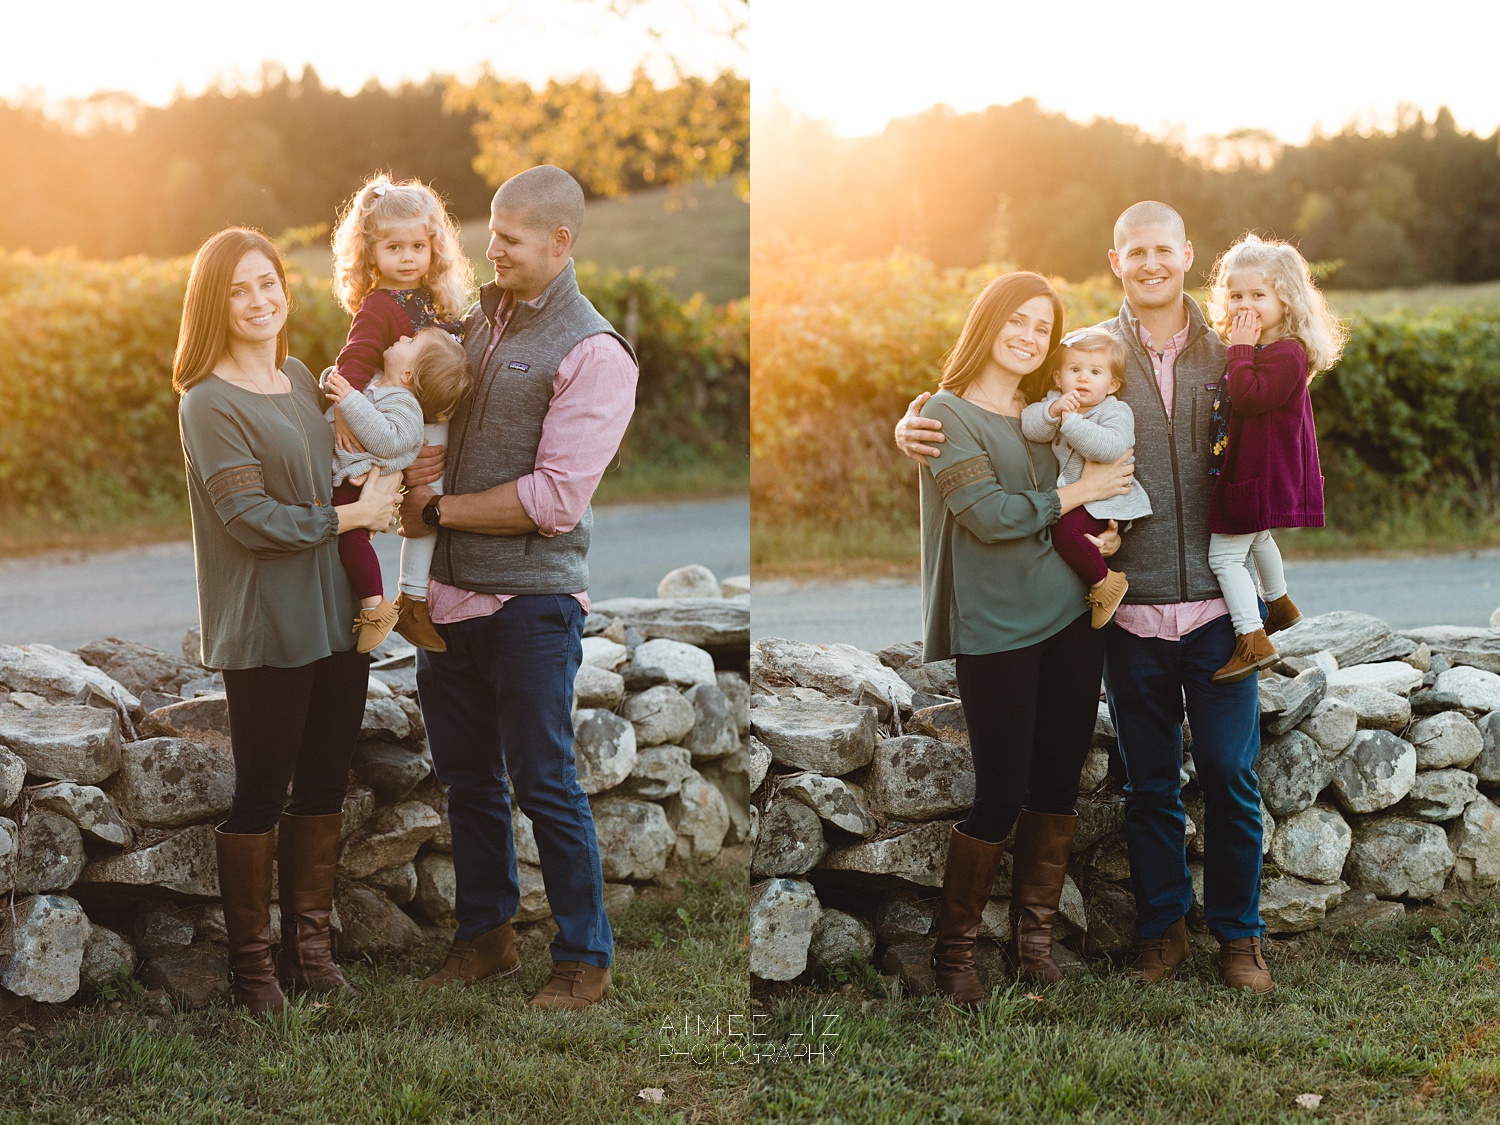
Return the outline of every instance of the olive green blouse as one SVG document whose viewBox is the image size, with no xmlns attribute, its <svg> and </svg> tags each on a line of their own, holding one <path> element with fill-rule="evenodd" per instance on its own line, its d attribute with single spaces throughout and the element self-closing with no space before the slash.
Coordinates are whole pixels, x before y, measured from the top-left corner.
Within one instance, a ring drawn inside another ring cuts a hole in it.
<svg viewBox="0 0 1500 1125">
<path fill-rule="evenodd" d="M 179 414 L 192 521 L 203 663 L 213 669 L 301 666 L 354 646 L 353 624 L 360 606 L 337 554 L 338 516 L 332 504 L 333 439 L 313 376 L 299 360 L 289 358 L 282 369 L 291 382 L 290 394 L 266 395 L 253 392 L 210 374 L 181 395 Z"/>
<path fill-rule="evenodd" d="M 1057 463 L 1049 445 L 1026 442 L 1018 419 L 997 414 L 946 391 L 938 391 L 924 405 L 921 415 L 941 420 L 946 441 L 920 475 L 924 641 L 923 659 L 930 661 L 961 654 L 977 655 L 1023 648 L 1053 636 L 1085 611 L 1086 586 L 1052 547 L 1050 529 L 1062 512 L 1056 489 Z"/>
</svg>

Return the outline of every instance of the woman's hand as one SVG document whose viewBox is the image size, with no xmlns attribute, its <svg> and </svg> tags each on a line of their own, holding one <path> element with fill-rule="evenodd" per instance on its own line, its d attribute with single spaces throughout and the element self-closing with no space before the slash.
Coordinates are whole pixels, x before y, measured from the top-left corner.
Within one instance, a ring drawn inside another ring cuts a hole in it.
<svg viewBox="0 0 1500 1125">
<path fill-rule="evenodd" d="M 371 466 L 358 500 L 353 503 L 337 506 L 340 533 L 355 528 L 366 528 L 373 532 L 388 531 L 394 523 L 400 503 L 400 479 L 396 476 L 382 477 L 378 467 Z"/>
<path fill-rule="evenodd" d="M 361 453 L 366 452 L 362 444 L 349 428 L 340 411 L 335 407 L 334 418 L 335 442 L 337 447 L 341 450 L 348 453 Z"/>
<path fill-rule="evenodd" d="M 1110 499 L 1129 494 L 1132 488 L 1134 478 L 1133 447 L 1125 452 L 1120 459 L 1113 462 L 1086 462 L 1076 484 L 1083 487 L 1082 503 L 1086 503 Z"/>
<path fill-rule="evenodd" d="M 943 443 L 946 439 L 942 433 L 942 423 L 936 419 L 923 418 L 919 413 L 922 407 L 931 396 L 931 392 L 923 392 L 909 404 L 906 412 L 896 425 L 894 436 L 896 444 L 903 454 L 926 465 L 928 458 L 941 456 L 941 451 L 935 443 Z"/>
<path fill-rule="evenodd" d="M 1255 310 L 1247 307 L 1240 310 L 1232 319 L 1228 340 L 1231 346 L 1257 343 L 1261 335 L 1260 318 Z"/>
</svg>

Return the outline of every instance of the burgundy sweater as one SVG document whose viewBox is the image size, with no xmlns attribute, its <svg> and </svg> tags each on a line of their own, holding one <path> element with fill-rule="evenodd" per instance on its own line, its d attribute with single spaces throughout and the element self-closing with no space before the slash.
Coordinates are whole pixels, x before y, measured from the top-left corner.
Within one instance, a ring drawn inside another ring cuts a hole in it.
<svg viewBox="0 0 1500 1125">
<path fill-rule="evenodd" d="M 375 374 L 383 370 L 383 352 L 403 336 L 412 336 L 420 329 L 437 322 L 430 295 L 424 287 L 405 291 L 375 289 L 364 298 L 354 316 L 346 343 L 336 359 L 337 370 L 357 391 L 364 391 Z"/>
<path fill-rule="evenodd" d="M 1285 338 L 1259 348 L 1250 344 L 1228 347 L 1226 378 L 1230 394 L 1230 423 L 1224 465 L 1210 500 L 1209 527 L 1214 533 L 1247 534 L 1278 527 L 1324 526 L 1323 487 L 1309 392 L 1306 356 L 1301 343 Z"/>
</svg>

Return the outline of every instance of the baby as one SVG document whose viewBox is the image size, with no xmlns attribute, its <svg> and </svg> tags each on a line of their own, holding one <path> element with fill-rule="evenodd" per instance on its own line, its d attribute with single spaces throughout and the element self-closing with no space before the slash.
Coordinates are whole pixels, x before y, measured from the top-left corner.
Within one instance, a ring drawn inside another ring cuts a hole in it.
<svg viewBox="0 0 1500 1125">
<path fill-rule="evenodd" d="M 1054 376 L 1055 387 L 1042 401 L 1028 405 L 1022 413 L 1022 431 L 1029 441 L 1051 443 L 1059 465 L 1058 484 L 1065 485 L 1078 480 L 1086 461 L 1109 462 L 1117 460 L 1134 444 L 1134 419 L 1130 406 L 1113 396 L 1124 389 L 1126 358 L 1124 344 L 1102 328 L 1087 328 L 1066 336 Z M 1108 569 L 1099 549 L 1086 537 L 1106 531 L 1110 519 L 1122 522 L 1151 515 L 1150 500 L 1137 480 L 1128 495 L 1089 503 L 1063 515 L 1053 529 L 1053 545 L 1066 562 L 1091 587 L 1085 601 L 1092 610 L 1091 623 L 1096 630 L 1109 622 L 1129 587 L 1124 573 Z"/>
</svg>

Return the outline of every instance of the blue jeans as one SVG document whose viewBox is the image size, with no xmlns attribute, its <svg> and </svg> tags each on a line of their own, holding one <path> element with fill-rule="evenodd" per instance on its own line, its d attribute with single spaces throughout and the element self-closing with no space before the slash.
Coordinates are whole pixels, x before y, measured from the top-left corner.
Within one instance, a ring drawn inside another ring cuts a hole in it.
<svg viewBox="0 0 1500 1125">
<path fill-rule="evenodd" d="M 1193 738 L 1192 753 L 1205 803 L 1204 902 L 1208 929 L 1221 941 L 1264 934 L 1259 908 L 1263 836 L 1255 765 L 1260 746 L 1258 689 L 1255 676 L 1235 683 L 1213 684 L 1211 675 L 1231 657 L 1236 637 L 1229 617 L 1223 615 L 1175 641 L 1136 637 L 1113 623 L 1106 628 L 1105 682 L 1108 702 L 1127 773 L 1125 829 L 1141 940 L 1160 937 L 1172 923 L 1186 916 L 1192 904 L 1192 887 L 1186 859 L 1185 820 L 1180 783 L 1184 695 Z"/>
<path fill-rule="evenodd" d="M 447 788 L 456 882 L 457 938 L 471 940 L 512 918 L 519 907 L 519 886 L 506 774 L 522 809 L 533 822 L 545 889 L 559 931 L 551 946 L 552 958 L 609 967 L 612 957 L 612 933 L 603 905 L 603 876 L 591 809 L 575 773 L 571 708 L 575 676 L 581 662 L 582 608 L 573 596 L 517 595 L 491 615 L 436 627 L 448 646 L 442 654 L 419 649 L 417 671 L 419 697 L 437 778 Z"/>
</svg>

